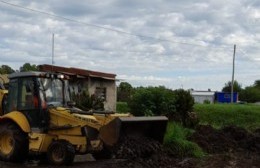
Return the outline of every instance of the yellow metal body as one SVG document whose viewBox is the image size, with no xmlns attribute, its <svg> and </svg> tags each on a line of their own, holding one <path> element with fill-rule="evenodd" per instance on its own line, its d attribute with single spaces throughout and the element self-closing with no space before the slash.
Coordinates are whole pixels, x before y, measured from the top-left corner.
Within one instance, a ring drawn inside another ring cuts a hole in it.
<svg viewBox="0 0 260 168">
<path fill-rule="evenodd" d="M 58 107 L 49 110 L 50 116 L 50 128 L 54 127 L 58 127 L 67 126 L 69 125 L 73 127 L 77 127 L 78 126 L 82 127 L 87 125 L 94 128 L 98 129 L 103 125 L 92 115 L 85 115 L 81 114 L 71 113 L 70 112 L 68 109 L 60 107 Z"/>
<path fill-rule="evenodd" d="M 13 111 L 13 112 L 8 113 L 2 116 L 0 116 L 0 121 L 3 120 L 10 120 L 17 124 L 24 132 L 29 133 L 30 131 L 30 126 L 28 121 L 26 117 L 22 113 L 17 111 Z"/>
<path fill-rule="evenodd" d="M 16 111 L 11 112 L 4 115 L 5 116 L 0 116 L 0 120 L 7 120 L 12 121 L 18 125 L 24 132 L 28 133 L 29 145 L 29 151 L 38 153 L 42 153 L 47 152 L 48 148 L 53 141 L 58 140 L 63 140 L 67 141 L 73 145 L 77 153 L 86 153 L 90 150 L 101 151 L 104 145 L 103 143 L 106 143 L 106 145 L 113 145 L 116 141 L 118 137 L 118 133 L 116 129 L 117 125 L 114 119 L 118 117 L 123 118 L 127 118 L 131 116 L 130 114 L 101 114 L 95 113 L 91 115 L 84 114 L 72 113 L 66 108 L 58 107 L 48 109 L 50 118 L 48 130 L 43 132 L 39 129 L 31 128 L 27 119 L 23 113 Z M 96 139 L 89 139 L 83 131 L 88 128 L 91 128 L 92 130 L 96 130 L 97 135 Z M 6 137 L 0 137 L 2 142 L 3 142 L 5 151 L 8 153 L 11 147 L 7 142 L 11 141 Z M 107 128 L 103 129 L 105 125 Z"/>
<path fill-rule="evenodd" d="M 99 127 L 106 125 L 114 119 L 118 117 L 130 117 L 131 115 L 129 113 L 125 114 L 121 114 L 117 113 L 113 114 L 102 114 L 94 113 L 93 116 L 100 124 L 98 127 L 99 130 L 101 128 Z"/>
<path fill-rule="evenodd" d="M 88 126 L 94 128 L 98 130 L 103 126 L 110 122 L 117 117 L 128 117 L 131 115 L 129 114 L 102 114 L 94 113 L 93 115 L 81 114 L 74 113 L 70 113 L 68 109 L 60 107 L 56 108 L 54 108 L 49 110 L 50 114 L 50 128 L 55 127 L 67 126 L 68 124 L 72 127 L 81 127 Z M 73 132 L 69 132 L 73 134 L 75 133 Z"/>
<path fill-rule="evenodd" d="M 91 149 L 101 150 L 103 146 L 102 140 L 92 140 L 88 142 L 88 137 L 82 134 L 82 127 L 88 126 L 97 130 L 99 130 L 104 124 L 105 125 L 119 115 L 94 114 L 93 115 L 77 114 L 70 113 L 68 109 L 60 107 L 56 107 L 58 108 L 53 108 L 49 109 L 50 119 L 49 131 L 45 134 L 35 132 L 31 132 L 29 135 L 30 142 L 29 145 L 30 151 L 39 152 L 47 152 L 48 147 L 53 140 L 65 140 L 71 143 L 79 153 L 86 153 L 88 146 L 91 146 Z M 130 116 L 127 114 L 118 114 L 121 116 Z"/>
<path fill-rule="evenodd" d="M 54 108 L 49 110 L 50 116 L 50 124 L 49 128 L 48 135 L 55 136 L 56 139 L 61 139 L 65 140 L 69 142 L 73 145 L 76 146 L 76 150 L 82 153 L 86 152 L 87 148 L 91 145 L 91 149 L 97 150 L 101 150 L 103 146 L 103 144 L 101 140 L 90 140 L 88 145 L 88 137 L 82 135 L 82 128 L 86 126 L 93 128 L 99 131 L 100 128 L 105 125 L 111 121 L 116 117 L 126 117 L 130 115 L 128 114 L 117 114 L 119 115 L 111 114 L 99 114 L 95 113 L 92 115 L 83 114 L 71 113 L 68 109 L 60 107 L 56 108 Z M 60 128 L 65 128 L 63 129 L 58 129 Z"/>
<path fill-rule="evenodd" d="M 48 147 L 53 140 L 57 139 L 56 137 L 48 134 L 45 134 L 33 132 L 28 134 L 29 136 L 29 150 L 33 152 L 47 152 Z"/>
<path fill-rule="evenodd" d="M 47 152 L 49 146 L 53 141 L 58 140 L 65 140 L 71 143 L 75 148 L 78 153 L 85 153 L 90 146 L 92 150 L 101 150 L 103 146 L 102 140 L 96 139 L 89 141 L 87 136 L 82 134 L 82 128 L 86 126 L 90 127 L 98 131 L 103 126 L 107 124 L 115 118 L 118 117 L 128 117 L 130 114 L 98 114 L 88 115 L 84 114 L 70 113 L 69 109 L 64 108 L 60 107 L 55 108 L 50 108 L 49 110 L 50 118 L 49 127 L 48 131 L 43 133 L 38 130 L 31 129 L 28 121 L 24 114 L 20 112 L 16 111 L 11 112 L 4 115 L 5 116 L 0 116 L 0 120 L 10 120 L 17 124 L 24 132 L 28 133 L 29 141 L 29 151 L 34 152 L 42 153 L 43 152 Z M 4 146 L 7 152 L 10 148 L 7 144 L 8 137 L 3 137 L 0 143 L 5 144 Z"/>
</svg>

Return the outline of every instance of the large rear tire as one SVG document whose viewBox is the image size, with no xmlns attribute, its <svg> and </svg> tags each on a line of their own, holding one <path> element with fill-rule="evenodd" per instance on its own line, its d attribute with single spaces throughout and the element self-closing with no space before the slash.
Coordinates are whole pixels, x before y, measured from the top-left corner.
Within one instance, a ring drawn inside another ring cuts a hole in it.
<svg viewBox="0 0 260 168">
<path fill-rule="evenodd" d="M 60 140 L 52 142 L 48 149 L 47 153 L 47 157 L 48 161 L 50 164 L 59 166 L 60 165 L 68 165 L 72 164 L 73 161 L 75 156 L 75 150 L 73 146 L 68 142 L 63 140 Z"/>
<path fill-rule="evenodd" d="M 11 162 L 22 162 L 26 160 L 28 156 L 29 146 L 28 135 L 21 130 L 15 123 L 9 122 L 4 122 L 0 124 L 0 159 L 4 161 Z"/>
</svg>

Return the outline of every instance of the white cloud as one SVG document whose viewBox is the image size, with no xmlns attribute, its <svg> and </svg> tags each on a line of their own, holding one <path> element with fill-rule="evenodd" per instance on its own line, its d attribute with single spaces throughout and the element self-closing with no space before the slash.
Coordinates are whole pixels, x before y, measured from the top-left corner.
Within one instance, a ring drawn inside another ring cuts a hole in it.
<svg viewBox="0 0 260 168">
<path fill-rule="evenodd" d="M 170 88 L 191 88 L 206 89 L 211 88 L 219 91 L 230 78 L 232 66 L 233 44 L 237 44 L 236 79 L 244 85 L 250 85 L 259 77 L 260 69 L 259 53 L 260 29 L 259 2 L 255 0 L 243 1 L 245 0 L 231 1 L 222 0 L 216 1 L 175 1 L 159 0 L 147 1 L 108 0 L 102 3 L 94 0 L 83 2 L 78 0 L 66 2 L 60 0 L 54 1 L 12 0 L 8 2 L 58 15 L 79 21 L 78 23 L 67 20 L 51 17 L 47 15 L 13 7 L 0 2 L 0 37 L 0 64 L 8 64 L 17 70 L 25 62 L 36 64 L 51 63 L 51 42 L 52 33 L 55 33 L 55 61 L 56 65 L 82 68 L 113 73 L 136 85 L 164 85 Z M 114 29 L 127 33 L 119 33 L 108 29 Z M 107 29 L 99 28 L 90 24 L 106 27 Z M 166 39 L 162 41 L 153 38 Z"/>
</svg>

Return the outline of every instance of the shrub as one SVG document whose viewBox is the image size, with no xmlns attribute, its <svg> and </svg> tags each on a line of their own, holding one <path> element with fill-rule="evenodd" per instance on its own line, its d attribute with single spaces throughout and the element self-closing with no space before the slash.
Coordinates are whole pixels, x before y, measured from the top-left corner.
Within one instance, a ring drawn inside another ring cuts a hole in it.
<svg viewBox="0 0 260 168">
<path fill-rule="evenodd" d="M 246 87 L 245 89 L 240 92 L 239 97 L 241 101 L 245 101 L 251 103 L 257 102 L 260 101 L 260 89 L 258 87 L 254 87 L 250 86 L 251 87 Z"/>
<path fill-rule="evenodd" d="M 188 126 L 188 123 L 187 125 L 189 118 L 189 112 L 192 112 L 193 110 L 194 100 L 189 91 L 186 91 L 182 89 L 177 89 L 179 90 L 175 90 L 174 93 L 176 96 L 176 100 L 175 104 L 176 110 L 178 114 L 178 115 L 181 119 L 183 126 Z"/>
<path fill-rule="evenodd" d="M 121 113 L 126 113 L 130 112 L 130 110 L 127 103 L 125 102 L 117 102 L 116 108 L 116 112 Z"/>
<path fill-rule="evenodd" d="M 164 87 L 160 86 L 161 87 L 146 87 L 148 88 L 141 87 L 136 89 L 128 103 L 129 106 L 133 115 L 140 116 L 162 115 L 172 116 L 171 115 L 176 112 L 175 107 L 175 97 L 173 91 Z"/>
<path fill-rule="evenodd" d="M 203 101 L 203 104 L 210 104 L 211 103 L 210 100 L 207 99 Z"/>
<path fill-rule="evenodd" d="M 72 95 L 72 100 L 76 103 L 76 107 L 80 108 L 80 109 L 88 111 L 91 110 L 104 110 L 104 101 L 100 98 L 96 97 L 94 94 L 90 95 L 89 95 L 88 91 L 84 91 L 81 93 L 75 94 L 74 92 Z"/>
<path fill-rule="evenodd" d="M 132 93 L 133 89 L 131 85 L 132 84 L 130 84 L 126 82 L 121 82 L 117 88 L 117 101 L 125 102 L 129 101 L 130 97 Z"/>
</svg>

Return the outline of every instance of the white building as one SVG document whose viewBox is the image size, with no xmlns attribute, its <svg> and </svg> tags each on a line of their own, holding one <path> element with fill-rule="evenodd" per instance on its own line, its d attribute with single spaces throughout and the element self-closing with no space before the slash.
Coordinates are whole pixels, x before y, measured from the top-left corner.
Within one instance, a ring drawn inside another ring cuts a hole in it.
<svg viewBox="0 0 260 168">
<path fill-rule="evenodd" d="M 209 101 L 210 103 L 214 103 L 215 93 L 216 92 L 210 91 L 194 91 L 194 90 L 190 92 L 192 96 L 194 99 L 195 103 L 199 103 L 203 104 L 205 101 Z"/>
<path fill-rule="evenodd" d="M 100 98 L 101 96 L 104 100 L 104 106 L 105 110 L 112 111 L 116 111 L 116 75 L 114 74 L 107 73 L 88 70 L 84 69 L 75 68 L 71 68 L 56 66 L 48 65 L 44 64 L 46 65 L 39 65 L 39 67 L 41 71 L 62 73 L 67 75 L 70 76 L 69 84 L 72 92 L 77 93 L 84 91 L 82 90 L 87 90 L 90 95 L 95 95 Z"/>
</svg>

